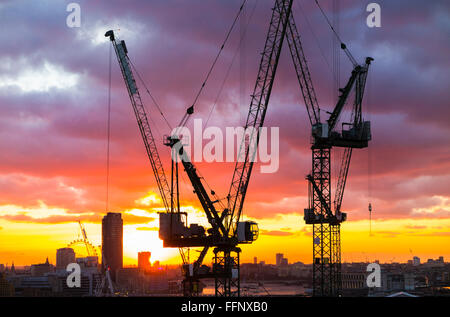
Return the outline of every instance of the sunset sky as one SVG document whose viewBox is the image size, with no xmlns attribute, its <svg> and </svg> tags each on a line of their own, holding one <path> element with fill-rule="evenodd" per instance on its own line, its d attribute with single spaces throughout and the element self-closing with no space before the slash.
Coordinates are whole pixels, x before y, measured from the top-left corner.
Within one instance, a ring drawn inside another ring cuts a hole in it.
<svg viewBox="0 0 450 317">
<path fill-rule="evenodd" d="M 126 41 L 130 57 L 151 90 L 172 126 L 176 125 L 192 102 L 241 4 L 241 0 L 76 1 L 81 5 L 81 28 L 66 27 L 66 5 L 72 1 L 2 1 L 0 6 L 0 118 L 0 263 L 18 266 L 44 262 L 46 257 L 55 264 L 56 249 L 64 247 L 79 236 L 78 220 L 83 221 L 92 244 L 101 245 L 101 219 L 106 211 L 106 167 L 108 76 L 110 43 L 103 35 L 109 28 Z M 422 1 L 416 0 L 377 1 L 381 6 L 381 28 L 368 28 L 366 6 L 373 1 L 343 0 L 341 4 L 340 36 L 360 63 L 368 55 L 375 59 L 370 70 L 363 109 L 365 118 L 372 123 L 372 140 L 368 149 L 354 150 L 343 205 L 349 219 L 341 226 L 343 261 L 405 261 L 416 255 L 424 260 L 441 256 L 450 261 L 450 40 L 450 7 L 445 0 Z M 312 263 L 311 227 L 304 224 L 302 211 L 307 205 L 307 183 L 305 179 L 311 168 L 310 125 L 289 52 L 285 42 L 264 126 L 280 128 L 280 169 L 274 174 L 262 174 L 254 168 L 244 208 L 244 218 L 259 222 L 260 237 L 254 244 L 243 246 L 242 262 L 252 262 L 254 256 L 267 263 L 275 263 L 275 253 L 284 253 L 291 263 L 297 261 Z M 163 249 L 158 236 L 158 212 L 162 210 L 162 204 L 117 61 L 113 55 L 112 72 L 111 134 L 109 211 L 122 213 L 124 221 L 124 264 L 137 264 L 137 251 L 152 251 L 152 259 L 174 264 L 181 262 L 177 249 Z M 274 0 L 248 0 L 243 15 L 232 34 L 198 102 L 193 118 L 207 119 L 231 64 L 231 70 L 208 124 L 220 128 L 242 126 L 245 122 Z M 332 54 L 332 34 L 314 1 L 295 0 L 293 10 L 321 108 L 331 112 L 333 105 Z M 223 198 L 229 191 L 234 163 L 196 163 L 210 186 Z M 182 205 L 190 214 L 190 223 L 205 220 L 187 178 L 184 173 L 180 179 Z M 154 134 L 158 141 L 171 131 L 142 88 L 141 93 L 151 118 Z M 341 87 L 347 81 L 353 65 L 341 53 Z M 332 184 L 334 192 L 342 150 L 333 153 Z M 166 171 L 170 172 L 169 151 L 161 144 L 159 149 Z M 372 236 L 369 236 L 368 202 L 372 203 Z M 322 5 L 331 18 L 331 0 L 321 0 Z M 245 36 L 242 46 L 238 48 L 240 36 Z"/>
</svg>

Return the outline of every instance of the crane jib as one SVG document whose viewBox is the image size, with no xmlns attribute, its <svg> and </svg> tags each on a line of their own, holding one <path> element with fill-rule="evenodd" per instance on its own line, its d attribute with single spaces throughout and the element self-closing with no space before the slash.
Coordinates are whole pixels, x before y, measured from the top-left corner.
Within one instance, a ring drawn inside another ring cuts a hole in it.
<svg viewBox="0 0 450 317">
<path fill-rule="evenodd" d="M 230 236 L 235 236 L 238 222 L 240 218 L 253 166 L 253 162 L 250 158 L 255 154 L 259 139 L 259 133 L 260 129 L 263 125 L 279 61 L 288 23 L 288 17 L 291 13 L 292 5 L 293 0 L 276 0 L 272 15 L 270 24 L 266 39 L 264 50 L 261 55 L 258 74 L 253 93 L 245 127 L 253 127 L 257 133 L 256 138 L 256 145 L 252 146 L 252 142 L 242 141 L 239 155 L 245 156 L 245 160 L 236 164 L 228 196 L 228 210 L 229 214 L 227 224 L 227 229 Z"/>
<path fill-rule="evenodd" d="M 122 41 L 119 43 L 114 44 L 117 50 L 118 56 L 122 65 L 124 69 L 126 81 L 131 93 L 133 94 L 137 93 L 137 88 L 135 80 L 133 78 L 131 68 L 127 58 L 126 51 L 125 43 L 126 42 Z"/>
<path fill-rule="evenodd" d="M 124 41 L 116 42 L 114 32 L 111 30 L 105 33 L 105 37 L 109 37 L 116 53 L 119 64 L 129 95 L 130 99 L 136 118 L 147 153 L 161 196 L 162 201 L 166 211 L 170 211 L 169 200 L 171 193 L 159 155 L 155 141 L 151 131 L 146 112 L 133 74 L 127 54 L 127 49 Z"/>
</svg>

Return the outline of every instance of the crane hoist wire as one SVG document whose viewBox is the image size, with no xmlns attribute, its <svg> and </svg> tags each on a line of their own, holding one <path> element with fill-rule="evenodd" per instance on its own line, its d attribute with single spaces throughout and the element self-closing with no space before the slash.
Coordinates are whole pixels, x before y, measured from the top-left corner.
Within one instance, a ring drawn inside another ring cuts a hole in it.
<svg viewBox="0 0 450 317">
<path fill-rule="evenodd" d="M 298 8 L 307 24 L 310 31 L 320 51 L 321 55 L 325 62 L 330 72 L 332 73 L 332 69 L 330 64 L 318 39 L 310 23 L 306 13 L 301 4 L 301 1 L 298 1 L 293 3 L 298 3 Z M 297 6 L 295 6 L 294 9 L 297 10 Z M 335 77 L 334 80 L 337 80 Z"/>
<path fill-rule="evenodd" d="M 166 123 L 170 130 L 172 130 L 172 128 L 170 124 L 167 119 L 158 103 L 154 97 L 151 93 L 148 87 L 144 81 L 141 76 L 131 59 L 128 59 L 134 71 L 137 75 L 138 78 L 141 82 L 147 93 L 150 97 L 152 101 L 153 102 Z"/>
<path fill-rule="evenodd" d="M 356 61 L 353 56 L 349 50 L 346 45 L 341 39 L 338 33 L 335 29 L 327 16 L 317 0 L 315 0 L 315 2 L 320 10 L 326 21 L 333 32 L 340 43 L 341 45 L 341 49 L 343 49 L 350 61 L 353 65 L 355 67 L 358 65 Z"/>
<path fill-rule="evenodd" d="M 108 79 L 109 81 L 108 90 L 107 113 L 107 136 L 106 171 L 106 186 L 105 209 L 106 214 L 109 210 L 109 187 L 110 155 L 110 137 L 111 115 L 111 95 L 112 75 L 112 71 L 111 67 L 112 63 L 112 46 L 110 46 L 109 51 Z"/>
<path fill-rule="evenodd" d="M 255 3 L 252 9 L 250 16 L 242 34 L 239 41 L 238 47 L 237 47 L 231 62 L 226 72 L 226 74 L 224 78 L 214 103 L 210 111 L 207 119 L 205 123 L 205 127 L 207 126 L 212 114 L 216 107 L 223 90 L 225 84 L 230 74 L 233 65 L 239 52 L 251 21 L 256 8 L 259 1 L 255 0 Z"/>
<path fill-rule="evenodd" d="M 179 127 L 184 127 L 187 122 L 190 116 L 194 113 L 194 108 L 211 74 L 224 48 L 243 10 L 245 4 L 248 0 L 243 0 L 238 12 L 235 17 L 231 26 L 226 35 L 225 39 L 220 48 L 208 72 L 204 81 L 203 81 L 201 86 L 195 97 L 194 101 L 190 107 L 187 110 L 185 114 L 180 122 Z"/>
</svg>

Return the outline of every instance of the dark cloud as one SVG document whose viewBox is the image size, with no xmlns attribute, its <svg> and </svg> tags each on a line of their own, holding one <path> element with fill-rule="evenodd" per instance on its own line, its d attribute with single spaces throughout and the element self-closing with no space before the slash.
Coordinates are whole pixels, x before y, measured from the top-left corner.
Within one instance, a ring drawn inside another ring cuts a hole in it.
<svg viewBox="0 0 450 317">
<path fill-rule="evenodd" d="M 47 62 L 65 73 L 78 75 L 77 86 L 66 89 L 51 88 L 47 91 L 25 92 L 13 85 L 0 87 L 0 203 L 33 206 L 40 200 L 51 206 L 58 206 L 80 213 L 99 213 L 104 209 L 106 166 L 106 128 L 109 51 L 108 41 L 97 43 L 107 29 L 122 29 L 116 33 L 126 39 L 132 59 L 173 126 L 191 103 L 242 1 L 171 0 L 167 1 L 85 1 L 79 1 L 82 9 L 82 27 L 71 29 L 65 26 L 67 1 L 7 1 L 0 5 L 2 33 L 0 39 L 5 45 L 0 53 L 0 79 L 17 78 L 31 70 L 40 71 Z M 369 149 L 354 152 L 343 207 L 353 211 L 352 220 L 367 217 L 368 191 L 378 207 L 374 217 L 413 217 L 412 208 L 436 206 L 433 196 L 450 197 L 450 153 L 444 145 L 449 144 L 450 93 L 448 89 L 450 62 L 448 58 L 449 8 L 445 1 L 379 1 L 382 8 L 382 28 L 372 30 L 365 25 L 367 0 L 342 2 L 340 34 L 359 62 L 367 55 L 375 57 L 366 89 L 365 117 L 372 121 L 373 140 Z M 274 174 L 260 174 L 256 163 L 244 211 L 252 216 L 261 218 L 283 213 L 302 212 L 304 205 L 276 205 L 282 198 L 301 199 L 307 196 L 307 184 L 303 177 L 311 170 L 310 145 L 310 126 L 288 51 L 285 44 L 267 115 L 265 126 L 280 126 L 280 170 Z M 112 55 L 112 83 L 110 204 L 115 211 L 130 208 L 150 190 L 157 192 L 154 179 L 120 73 L 117 63 Z M 273 1 L 258 1 L 244 41 L 210 122 L 221 127 L 242 125 L 245 119 L 270 16 Z M 303 2 L 294 4 L 294 11 L 320 105 L 323 110 L 330 110 L 333 104 L 331 61 L 331 33 L 314 2 Z M 194 117 L 206 119 L 245 29 L 245 22 L 239 22 L 199 100 Z M 226 196 L 234 167 L 232 163 L 196 164 L 219 196 Z M 155 139 L 160 140 L 169 130 L 146 94 L 142 91 L 154 129 Z M 185 175 L 182 179 L 182 199 L 197 204 Z M 341 86 L 350 75 L 351 67 L 343 54 L 341 60 Z M 249 1 L 244 18 L 249 19 L 256 0 Z M 169 162 L 169 152 L 161 145 L 160 150 L 163 162 Z M 338 151 L 333 156 L 333 166 L 338 166 L 340 157 Z M 40 221 L 71 221 L 64 216 Z M 328 3 L 323 3 L 324 9 L 331 15 Z M 27 217 L 19 216 L 15 221 L 27 221 Z M 333 178 L 339 169 L 333 169 Z"/>
</svg>

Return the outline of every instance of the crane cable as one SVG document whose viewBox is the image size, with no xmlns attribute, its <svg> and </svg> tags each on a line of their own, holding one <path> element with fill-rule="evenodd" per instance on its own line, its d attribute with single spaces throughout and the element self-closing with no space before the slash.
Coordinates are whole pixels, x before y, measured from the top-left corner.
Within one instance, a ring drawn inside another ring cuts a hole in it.
<svg viewBox="0 0 450 317">
<path fill-rule="evenodd" d="M 300 1 L 295 2 L 293 3 L 298 3 L 298 6 L 299 10 L 297 10 L 297 6 L 294 6 L 294 10 L 299 11 L 300 11 L 303 16 L 304 20 L 305 20 L 312 35 L 316 43 L 316 44 L 320 51 L 321 55 L 325 62 L 330 72 L 332 73 L 332 69 L 328 60 L 318 39 L 318 38 L 315 33 L 308 18 L 306 13 L 301 4 Z M 337 80 L 336 77 L 335 80 Z"/>
<path fill-rule="evenodd" d="M 107 114 L 107 137 L 106 170 L 106 206 L 105 208 L 106 214 L 109 210 L 109 183 L 110 161 L 110 137 L 111 115 L 111 96 L 112 74 L 111 68 L 112 62 L 112 45 L 110 45 L 109 52 L 109 82 L 108 91 Z"/>
<path fill-rule="evenodd" d="M 243 33 L 240 38 L 238 46 L 235 52 L 231 62 L 228 68 L 218 93 L 216 97 L 215 101 L 210 111 L 207 119 L 205 123 L 205 127 L 207 126 L 212 114 L 216 107 L 223 90 L 225 84 L 230 74 L 232 67 L 233 66 L 238 53 L 242 45 L 242 43 L 245 37 L 250 23 L 258 3 L 258 0 L 256 0 L 249 18 L 247 23 L 245 26 Z"/>
<path fill-rule="evenodd" d="M 220 48 L 218 53 L 215 58 L 207 74 L 205 79 L 202 84 L 192 104 L 187 110 L 185 114 L 180 122 L 179 127 L 181 127 L 185 126 L 188 120 L 193 113 L 194 112 L 194 108 L 198 100 L 198 99 L 202 92 L 221 54 L 235 26 L 237 21 L 240 16 L 244 6 L 247 1 L 248 0 L 243 0 L 243 1 L 236 16 L 235 17 L 233 22 L 231 26 L 226 35 L 225 39 Z"/>
<path fill-rule="evenodd" d="M 163 118 L 170 130 L 172 130 L 172 128 L 166 117 L 161 109 L 161 108 L 158 103 L 154 97 L 151 93 L 148 87 L 145 83 L 140 74 L 133 63 L 129 57 L 128 60 L 132 67 L 138 78 L 141 82 L 147 93 L 150 97 L 152 101 L 155 105 L 157 109 Z"/>
<path fill-rule="evenodd" d="M 343 49 L 350 61 L 353 65 L 355 67 L 358 65 L 356 61 L 351 53 L 347 47 L 345 43 L 343 43 L 343 42 L 335 29 L 327 16 L 320 5 L 318 1 L 319 0 L 315 0 L 315 2 L 319 8 L 322 14 L 326 20 L 331 29 L 339 41 L 341 45 L 341 49 Z"/>
<path fill-rule="evenodd" d="M 372 234 L 372 213 L 373 207 L 371 203 L 372 197 L 372 152 L 371 147 L 368 147 L 368 169 L 367 167 L 368 173 L 368 199 L 369 203 L 368 207 L 369 211 L 369 235 L 371 238 Z M 366 105 L 367 109 L 368 116 L 368 120 L 370 123 L 371 116 L 370 109 L 371 111 L 372 95 L 372 83 L 369 79 L 369 78 L 370 77 L 366 78 L 368 89 Z"/>
</svg>

